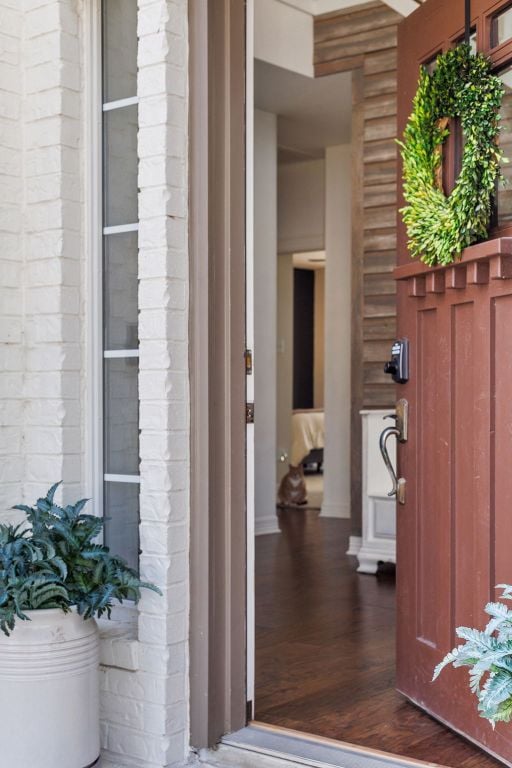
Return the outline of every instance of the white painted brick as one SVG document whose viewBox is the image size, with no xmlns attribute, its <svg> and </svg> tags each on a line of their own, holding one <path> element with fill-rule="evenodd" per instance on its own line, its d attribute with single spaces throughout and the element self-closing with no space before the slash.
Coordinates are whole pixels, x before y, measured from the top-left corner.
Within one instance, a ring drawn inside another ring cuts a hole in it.
<svg viewBox="0 0 512 768">
<path fill-rule="evenodd" d="M 21 442 L 21 436 L 17 427 L 1 426 L 0 429 L 0 455 L 2 456 L 20 452 Z"/>
<path fill-rule="evenodd" d="M 34 498 L 39 494 L 49 487 L 51 483 L 65 478 L 67 485 L 80 482 L 81 476 L 81 457 L 78 455 L 69 455 L 65 457 L 57 455 L 49 455 L 44 454 L 27 455 L 25 459 L 25 490 L 28 498 Z M 32 488 L 36 488 L 36 492 L 30 492 Z"/>
<path fill-rule="evenodd" d="M 26 224 L 28 233 L 35 233 L 40 232 L 46 228 L 50 222 L 53 229 L 60 231 L 65 228 L 79 232 L 81 227 L 81 215 L 80 206 L 76 203 L 63 199 L 49 202 L 35 203 L 27 206 Z"/>
<path fill-rule="evenodd" d="M 79 382 L 74 374 L 66 372 L 56 376 L 55 373 L 42 373 L 27 373 L 24 378 L 23 395 L 27 398 L 46 398 L 53 399 L 58 398 L 71 399 L 78 398 L 80 394 Z"/>
<path fill-rule="evenodd" d="M 80 70 L 78 66 L 57 59 L 55 60 L 27 68 L 26 73 L 26 91 L 29 96 L 38 92 L 61 86 L 76 91 L 80 91 Z"/>
<path fill-rule="evenodd" d="M 22 457 L 19 455 L 12 455 L 13 451 L 10 456 L 4 456 L 0 462 L 0 483 L 19 483 L 22 481 L 24 474 L 24 469 Z M 0 508 L 0 514 L 2 511 Z"/>
<path fill-rule="evenodd" d="M 4 63 L 0 69 L 0 91 L 4 91 L 10 94 L 16 94 L 20 93 L 21 87 L 21 75 L 18 68 L 15 66 Z"/>
<path fill-rule="evenodd" d="M 78 261 L 66 258 L 54 258 L 56 257 L 29 262 L 26 266 L 25 271 L 27 282 L 31 287 L 56 286 L 63 285 L 79 287 L 80 282 L 80 265 Z"/>
<path fill-rule="evenodd" d="M 7 208 L 0 209 L 0 230 L 9 233 L 19 233 L 21 222 L 21 210 L 17 207 L 11 207 Z"/>
<path fill-rule="evenodd" d="M 0 343 L 12 344 L 21 342 L 22 336 L 22 322 L 20 317 L 11 317 L 3 316 L 0 322 Z"/>
<path fill-rule="evenodd" d="M 174 341 L 183 341 L 187 339 L 188 329 L 188 319 L 185 313 L 177 311 L 164 311 L 156 310 L 147 310 L 141 313 L 139 320 L 139 338 L 142 340 L 150 339 L 167 338 Z"/>
<path fill-rule="evenodd" d="M 161 2 L 155 3 L 140 3 L 138 19 L 138 33 L 142 39 L 146 36 L 155 34 L 166 30 L 169 19 L 169 6 Z"/>
<path fill-rule="evenodd" d="M 0 289 L 8 287 L 19 287 L 21 280 L 21 263 L 0 260 Z"/>
<path fill-rule="evenodd" d="M 18 94 L 10 93 L 3 91 L 2 94 L 2 98 L 0 101 L 0 115 L 6 119 L 19 120 L 21 105 L 21 99 Z"/>
<path fill-rule="evenodd" d="M 81 448 L 81 438 L 79 429 L 71 427 L 33 427 L 29 430 L 27 430 L 24 441 L 24 446 L 26 451 L 31 454 L 61 455 L 63 452 L 79 453 Z"/>
<path fill-rule="evenodd" d="M 77 25 L 78 22 L 76 14 L 70 4 L 58 0 L 55 2 L 49 2 L 40 7 L 30 10 L 25 14 L 25 33 L 29 39 L 50 33 L 57 29 L 66 31 L 72 35 L 76 35 L 78 30 Z"/>
<path fill-rule="evenodd" d="M 155 430 L 156 429 L 174 429 L 181 430 L 188 429 L 189 425 L 189 417 L 188 410 L 181 404 L 145 400 L 141 402 L 139 416 L 141 429 Z"/>
<path fill-rule="evenodd" d="M 22 138 L 20 134 L 18 125 L 12 120 L 4 118 L 0 118 L 0 145 L 9 149 L 20 150 Z"/>
<path fill-rule="evenodd" d="M 46 371 L 80 371 L 81 367 L 81 355 L 80 348 L 76 345 L 39 345 L 38 347 L 28 349 L 26 353 L 26 369 L 31 372 Z"/>
<path fill-rule="evenodd" d="M 150 491 L 184 491 L 188 486 L 188 468 L 185 462 L 155 462 L 145 461 L 141 463 L 141 487 L 144 493 Z"/>
<path fill-rule="evenodd" d="M 57 229 L 53 230 L 49 229 L 46 221 L 44 229 L 28 234 L 26 241 L 26 253 L 28 260 L 37 260 L 57 257 L 76 258 L 79 256 L 81 246 L 79 233 L 71 232 L 67 230 Z"/>
<path fill-rule="evenodd" d="M 186 374 L 179 372 L 155 370 L 146 371 L 142 370 L 139 375 L 139 385 L 144 394 L 144 399 L 155 400 L 184 401 L 187 393 L 188 380 Z"/>
<path fill-rule="evenodd" d="M 185 133 L 183 129 L 173 126 L 151 126 L 147 125 L 140 128 L 139 133 L 139 155 L 142 159 L 159 155 L 163 155 L 175 158 L 184 158 L 186 152 L 187 142 Z"/>
<path fill-rule="evenodd" d="M 188 432 L 180 433 L 174 430 L 169 432 L 157 431 L 143 431 L 140 441 L 140 455 L 142 460 L 163 460 L 168 461 L 189 460 L 189 437 Z"/>
<path fill-rule="evenodd" d="M 149 126 L 157 126 L 165 124 L 181 128 L 186 130 L 187 122 L 186 105 L 183 99 L 179 97 L 171 96 L 167 94 L 160 94 L 155 96 L 144 98 L 139 106 L 139 124 L 144 127 Z"/>
<path fill-rule="evenodd" d="M 57 146 L 49 147 L 29 149 L 26 155 L 26 168 L 27 176 L 37 176 L 54 173 L 76 173 L 74 152 L 70 147 Z"/>
<path fill-rule="evenodd" d="M 189 495 L 188 491 L 182 491 L 174 490 L 169 496 L 164 494 L 154 493 L 145 493 L 141 499 L 141 519 L 144 521 L 172 522 L 180 522 L 186 520 L 189 506 Z"/>
<path fill-rule="evenodd" d="M 36 38 L 31 40 L 30 43 L 24 46 L 24 61 L 27 67 L 36 66 L 43 63 L 55 61 L 56 51 L 58 51 L 61 61 L 73 64 L 78 53 L 77 48 L 77 41 L 76 37 L 60 30 L 54 30 L 41 35 Z"/>
<path fill-rule="evenodd" d="M 180 189 L 184 189 L 186 174 L 186 167 L 183 158 L 175 157 L 171 157 L 167 158 L 165 163 L 158 157 L 148 156 L 140 159 L 139 166 L 139 181 L 141 189 L 164 185 Z"/>
<path fill-rule="evenodd" d="M 64 323 L 60 316 L 49 316 L 32 317 L 28 317 L 25 324 L 25 330 L 27 341 L 34 344 L 43 343 L 58 343 L 79 342 L 81 337 L 80 330 L 80 323 L 78 317 L 68 317 Z"/>
<path fill-rule="evenodd" d="M 72 148 L 76 147 L 79 140 L 79 123 L 74 117 L 66 117 L 62 115 L 58 115 L 27 122 L 25 134 L 25 138 L 28 149 L 33 149 L 49 147 L 57 145 Z"/>
<path fill-rule="evenodd" d="M 0 147 L 0 174 L 7 176 L 11 176 L 19 178 L 22 170 L 21 161 L 21 157 L 19 153 L 14 152 L 8 148 Z M 3 254 L 3 255 L 5 259 L 5 254 Z"/>
<path fill-rule="evenodd" d="M 188 286 L 182 281 L 173 281 L 161 279 L 153 280 L 141 280 L 139 288 L 139 309 L 151 309 L 157 306 L 171 309 L 186 310 L 187 304 Z"/>
<path fill-rule="evenodd" d="M 170 249 L 163 250 L 155 249 L 141 249 L 139 253 L 139 278 L 144 279 L 158 277 L 166 277 L 170 279 L 186 279 L 188 272 L 188 262 L 186 253 L 182 250 Z"/>
<path fill-rule="evenodd" d="M 0 371 L 0 399 L 7 398 L 5 399 L 14 398 L 22 397 L 23 375 L 21 372 L 4 372 Z"/>
<path fill-rule="evenodd" d="M 62 186 L 66 185 L 66 198 L 75 202 L 80 201 L 80 180 L 76 175 L 59 173 L 54 173 L 43 176 L 32 177 L 27 180 L 26 189 L 26 199 L 28 203 L 40 202 L 58 200 L 62 195 Z"/>
<path fill-rule="evenodd" d="M 59 286 L 52 286 L 50 287 L 32 287 L 27 290 L 27 314 L 52 315 L 56 313 L 74 315 L 78 314 L 79 306 L 79 294 L 77 288 L 73 287 Z"/>
<path fill-rule="evenodd" d="M 2 344 L 0 347 L 0 370 L 7 372 L 20 372 L 23 368 L 23 351 L 19 345 L 11 344 Z"/>
<path fill-rule="evenodd" d="M 14 38 L 20 38 L 22 29 L 22 17 L 19 11 L 19 5 L 17 9 L 13 9 L 3 4 L 2 7 L 2 32 L 4 35 L 8 35 Z"/>
<path fill-rule="evenodd" d="M 19 64 L 20 47 L 19 40 L 15 37 L 0 33 L 0 63 L 10 65 L 17 67 Z"/>
<path fill-rule="evenodd" d="M 72 400 L 66 401 L 59 399 L 52 400 L 46 399 L 44 400 L 30 400 L 26 403 L 24 413 L 25 423 L 29 426 L 58 426 L 62 425 L 73 426 L 80 426 L 80 408 L 78 403 Z"/>
</svg>

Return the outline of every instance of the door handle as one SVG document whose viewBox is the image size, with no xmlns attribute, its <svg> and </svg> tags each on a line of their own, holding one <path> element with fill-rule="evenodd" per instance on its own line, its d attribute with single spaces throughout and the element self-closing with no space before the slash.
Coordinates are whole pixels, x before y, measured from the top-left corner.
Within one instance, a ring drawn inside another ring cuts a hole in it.
<svg viewBox="0 0 512 768">
<path fill-rule="evenodd" d="M 388 427 L 383 430 L 380 436 L 379 444 L 381 453 L 383 459 L 392 481 L 392 490 L 387 495 L 390 497 L 397 495 L 398 487 L 398 479 L 394 468 L 390 459 L 387 447 L 387 441 L 390 436 L 394 435 L 398 440 L 400 435 L 400 430 L 396 427 Z"/>
<path fill-rule="evenodd" d="M 396 423 L 395 426 L 385 428 L 381 433 L 379 443 L 381 454 L 392 481 L 392 489 L 388 494 L 389 497 L 395 496 L 400 504 L 405 504 L 405 494 L 406 482 L 405 478 L 398 478 L 389 456 L 387 446 L 387 442 L 390 436 L 394 435 L 399 442 L 407 442 L 408 436 L 408 403 L 406 399 L 401 399 L 397 402 L 396 409 L 396 413 L 389 415 L 383 418 L 394 418 Z"/>
</svg>

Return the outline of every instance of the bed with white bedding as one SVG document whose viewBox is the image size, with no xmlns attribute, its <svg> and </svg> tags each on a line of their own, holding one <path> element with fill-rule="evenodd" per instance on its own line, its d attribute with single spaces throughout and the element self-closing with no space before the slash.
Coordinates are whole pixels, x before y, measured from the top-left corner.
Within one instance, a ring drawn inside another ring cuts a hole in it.
<svg viewBox="0 0 512 768">
<path fill-rule="evenodd" d="M 324 424 L 324 413 L 323 409 L 310 409 L 306 410 L 294 410 L 292 416 L 292 441 L 290 459 L 291 466 L 298 466 L 303 463 L 308 456 L 314 451 L 321 451 L 323 455 L 325 429 Z"/>
</svg>

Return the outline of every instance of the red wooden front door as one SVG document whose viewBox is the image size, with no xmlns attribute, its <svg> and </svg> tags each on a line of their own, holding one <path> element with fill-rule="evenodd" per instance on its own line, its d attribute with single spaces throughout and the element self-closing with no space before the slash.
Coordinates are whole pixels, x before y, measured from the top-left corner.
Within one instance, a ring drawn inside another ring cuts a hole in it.
<svg viewBox="0 0 512 768">
<path fill-rule="evenodd" d="M 484 605 L 497 596 L 495 584 L 512 582 L 512 244 L 510 190 L 499 194 L 499 227 L 492 232 L 489 241 L 467 249 L 461 262 L 450 268 L 428 269 L 409 259 L 404 228 L 399 233 L 398 299 L 399 335 L 410 341 L 410 380 L 397 388 L 397 395 L 409 401 L 409 436 L 399 450 L 399 475 L 406 479 L 405 505 L 398 505 L 398 652 L 397 687 L 403 694 L 440 720 L 512 765 L 512 724 L 499 724 L 495 730 L 477 714 L 475 699 L 469 690 L 466 669 L 447 669 L 436 683 L 431 682 L 434 667 L 456 643 L 455 628 L 460 625 L 484 627 Z M 399 134 L 403 131 L 416 87 L 419 66 L 459 39 L 463 32 L 464 0 L 429 0 L 402 24 L 399 35 Z M 473 0 L 473 20 L 479 49 L 491 54 L 499 72 L 512 64 L 512 41 L 493 36 L 493 16 L 511 5 L 508 1 Z M 503 144 L 512 138 L 508 122 L 512 99 L 508 86 L 503 109 L 504 121 Z"/>
</svg>

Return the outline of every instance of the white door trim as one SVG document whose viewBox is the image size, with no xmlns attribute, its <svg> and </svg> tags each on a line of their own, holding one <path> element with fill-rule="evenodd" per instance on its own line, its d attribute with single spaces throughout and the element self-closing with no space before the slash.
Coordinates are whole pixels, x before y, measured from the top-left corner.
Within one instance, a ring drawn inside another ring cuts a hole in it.
<svg viewBox="0 0 512 768">
<path fill-rule="evenodd" d="M 254 0 L 247 0 L 246 5 L 246 298 L 246 349 L 254 351 Z M 247 702 L 252 702 L 251 709 L 247 716 L 254 717 L 255 646 L 255 485 L 254 481 L 255 471 L 254 424 L 246 424 L 246 458 L 247 572 L 247 615 L 246 622 L 247 644 L 247 665 L 246 674 Z M 253 372 L 246 376 L 246 402 L 254 402 L 254 366 Z"/>
</svg>

